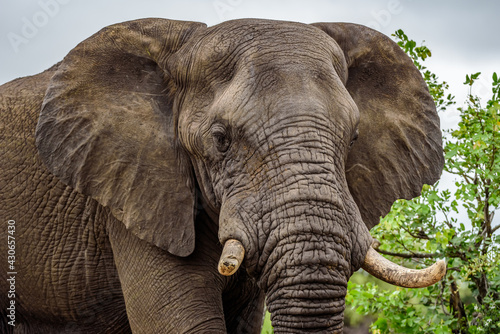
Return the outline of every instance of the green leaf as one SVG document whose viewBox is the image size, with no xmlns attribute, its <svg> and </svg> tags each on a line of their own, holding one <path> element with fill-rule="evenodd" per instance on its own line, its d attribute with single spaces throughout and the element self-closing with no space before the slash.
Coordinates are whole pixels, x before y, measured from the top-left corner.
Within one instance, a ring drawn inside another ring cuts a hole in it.
<svg viewBox="0 0 500 334">
<path fill-rule="evenodd" d="M 465 80 L 464 84 L 470 84 L 471 78 L 470 80 L 469 75 L 466 75 L 466 82 Z"/>
<path fill-rule="evenodd" d="M 376 322 L 374 324 L 375 327 L 382 332 L 386 332 L 388 328 L 388 324 L 386 319 L 382 318 L 378 318 Z"/>
</svg>

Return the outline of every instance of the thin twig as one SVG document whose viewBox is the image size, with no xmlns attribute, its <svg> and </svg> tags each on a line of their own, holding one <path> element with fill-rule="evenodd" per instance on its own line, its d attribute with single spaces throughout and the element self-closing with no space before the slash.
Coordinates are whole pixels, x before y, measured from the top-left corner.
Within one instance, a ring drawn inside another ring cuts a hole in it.
<svg viewBox="0 0 500 334">
<path fill-rule="evenodd" d="M 496 231 L 500 229 L 500 224 L 492 228 L 492 234 L 496 232 Z"/>
<path fill-rule="evenodd" d="M 406 226 L 400 225 L 401 228 L 405 231 L 411 236 L 416 239 L 419 239 L 430 240 L 430 239 L 425 233 L 423 230 L 417 232 L 419 233 L 416 235 L 411 232 L 410 229 L 405 227 Z"/>
<path fill-rule="evenodd" d="M 382 254 L 391 256 L 395 256 L 397 257 L 410 259 L 415 258 L 436 258 L 440 257 L 440 254 L 434 253 L 415 253 L 410 251 L 411 253 L 412 254 L 399 253 L 391 252 L 383 250 L 376 248 L 377 251 Z"/>
</svg>

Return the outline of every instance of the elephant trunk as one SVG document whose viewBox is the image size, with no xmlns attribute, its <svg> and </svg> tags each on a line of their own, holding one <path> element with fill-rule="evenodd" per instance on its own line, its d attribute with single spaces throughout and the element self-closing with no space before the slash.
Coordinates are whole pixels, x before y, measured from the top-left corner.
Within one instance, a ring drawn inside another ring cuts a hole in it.
<svg viewBox="0 0 500 334">
<path fill-rule="evenodd" d="M 263 174 L 256 174 L 246 183 L 234 187 L 237 191 L 227 192 L 222 203 L 219 219 L 219 239 L 224 246 L 218 271 L 231 274 L 235 272 L 238 255 L 231 251 L 232 239 L 240 241 L 245 251 L 244 269 L 257 279 L 260 287 L 266 293 L 267 303 L 276 333 L 289 332 L 305 333 L 310 332 L 341 333 L 343 326 L 343 314 L 347 289 L 347 282 L 353 271 L 358 269 L 372 240 L 348 191 L 342 164 L 337 165 L 333 163 L 337 159 L 324 149 L 329 140 L 313 141 L 318 132 L 300 133 L 298 129 L 296 135 L 283 144 L 276 141 L 273 147 L 281 149 L 259 163 L 259 170 L 265 170 Z M 313 139 L 301 138 L 307 135 Z"/>
<path fill-rule="evenodd" d="M 323 191 L 315 193 L 315 202 L 303 189 L 293 201 L 286 197 L 282 198 L 280 205 L 268 211 L 264 217 L 253 224 L 244 224 L 244 220 L 237 215 L 249 215 L 240 209 L 249 206 L 241 204 L 241 199 L 249 199 L 242 195 L 237 202 L 225 202 L 221 211 L 219 237 L 224 246 L 219 264 L 219 271 L 224 275 L 233 275 L 245 257 L 244 263 L 245 269 L 258 280 L 258 285 L 266 292 L 267 303 L 276 333 L 289 332 L 305 333 L 310 332 L 341 333 L 343 325 L 344 300 L 347 290 L 347 280 L 358 265 L 353 263 L 352 253 L 364 253 L 355 241 L 364 242 L 365 237 L 369 248 L 367 237 L 349 230 L 347 215 L 339 197 L 335 195 L 321 196 L 327 192 Z M 267 235 L 265 239 L 254 238 L 257 234 L 250 234 L 248 226 L 254 226 Z M 307 200 L 301 200 L 301 196 L 305 196 Z"/>
<path fill-rule="evenodd" d="M 270 296 L 268 300 L 268 308 L 271 313 L 272 322 L 275 333 L 306 333 L 310 332 L 319 333 L 342 333 L 343 327 L 343 313 L 345 306 L 344 298 L 345 292 L 338 292 L 343 295 L 341 297 L 329 295 L 324 291 L 332 291 L 331 288 L 325 287 L 323 292 L 315 289 L 308 289 L 301 286 L 291 286 L 289 290 L 283 289 L 276 292 L 275 295 L 286 295 L 296 291 L 300 293 L 303 297 L 290 298 Z M 269 299 L 275 299 L 270 302 Z"/>
<path fill-rule="evenodd" d="M 268 308 L 271 313 L 271 319 L 276 333 L 342 333 L 343 327 L 343 314 L 345 306 L 345 297 L 347 290 L 347 281 L 350 274 L 350 264 L 344 259 L 344 254 L 328 244 L 333 245 L 332 240 L 322 242 L 318 236 L 307 235 L 298 237 L 308 239 L 307 241 L 297 242 L 293 245 L 285 244 L 276 248 L 271 255 L 266 271 L 259 282 L 268 289 L 266 295 Z M 326 248 L 321 247 L 317 250 L 309 250 L 314 239 L 323 244 Z"/>
</svg>

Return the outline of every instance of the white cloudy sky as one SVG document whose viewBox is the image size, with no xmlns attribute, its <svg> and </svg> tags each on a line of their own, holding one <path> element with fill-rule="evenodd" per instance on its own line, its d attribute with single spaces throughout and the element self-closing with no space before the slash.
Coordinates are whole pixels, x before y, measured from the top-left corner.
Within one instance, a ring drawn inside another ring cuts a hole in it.
<svg viewBox="0 0 500 334">
<path fill-rule="evenodd" d="M 211 25 L 230 19 L 251 17 L 287 20 L 309 23 L 322 21 L 341 22 L 350 22 L 367 25 L 389 35 L 401 28 L 413 39 L 419 43 L 423 41 L 432 50 L 433 56 L 426 65 L 441 78 L 449 83 L 459 105 L 463 104 L 467 90 L 462 84 L 467 73 L 482 72 L 483 84 L 478 86 L 476 93 L 485 98 L 489 96 L 491 76 L 494 71 L 500 72 L 500 38 L 498 34 L 500 18 L 500 2 L 495 1 L 435 0 L 431 1 L 403 0 L 354 0 L 350 1 L 328 0 L 152 0 L 90 0 L 84 1 L 68 0 L 0 0 L 0 84 L 21 76 L 36 74 L 62 59 L 75 45 L 107 25 L 133 19 L 149 17 L 159 17 L 183 20 L 201 21 Z M 441 115 L 442 128 L 451 128 L 457 121 L 457 113 L 452 110 Z M 452 177 L 444 175 L 446 184 L 451 184 Z"/>
</svg>

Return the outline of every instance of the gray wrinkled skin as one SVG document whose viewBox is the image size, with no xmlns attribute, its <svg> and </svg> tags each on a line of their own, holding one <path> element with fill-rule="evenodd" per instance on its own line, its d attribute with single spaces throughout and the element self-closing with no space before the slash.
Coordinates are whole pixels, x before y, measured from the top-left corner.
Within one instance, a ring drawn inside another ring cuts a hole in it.
<svg viewBox="0 0 500 334">
<path fill-rule="evenodd" d="M 77 46 L 61 63 L 36 76 L 19 79 L 0 87 L 0 169 L 0 235 L 6 241 L 7 220 L 16 220 L 16 333 L 259 333 L 265 297 L 276 333 L 342 333 L 344 302 L 348 278 L 360 267 L 372 240 L 368 232 L 389 209 L 395 199 L 418 196 L 423 184 L 437 181 L 443 165 L 439 120 L 425 83 L 409 58 L 390 39 L 363 26 L 335 23 L 305 24 L 263 20 L 235 20 L 207 28 L 204 24 L 148 18 L 107 27 Z M 216 267 L 225 241 L 233 238 L 243 242 L 246 252 L 242 267 L 231 277 L 220 276 Z M 6 324 L 7 299 L 0 300 L 0 332 L 10 333 L 14 329 Z M 0 291 L 7 291 L 5 269 L 0 272 Z M 0 243 L 0 252 L 7 255 L 6 242 Z"/>
</svg>

